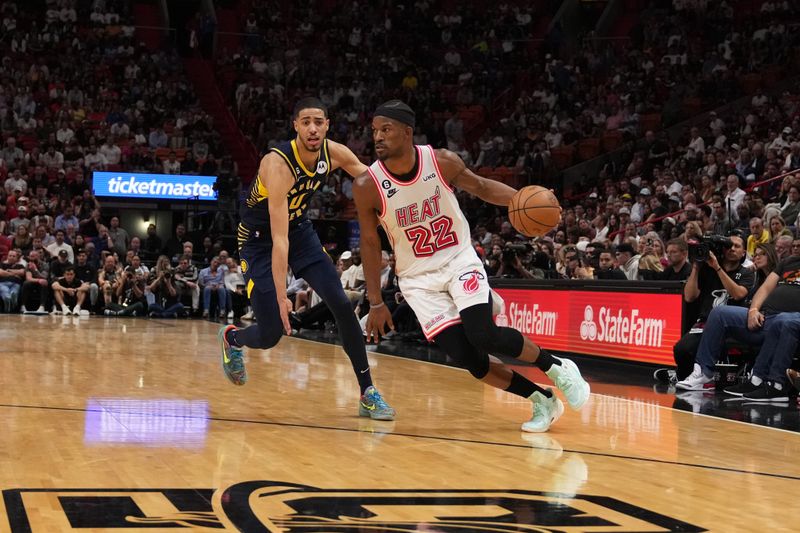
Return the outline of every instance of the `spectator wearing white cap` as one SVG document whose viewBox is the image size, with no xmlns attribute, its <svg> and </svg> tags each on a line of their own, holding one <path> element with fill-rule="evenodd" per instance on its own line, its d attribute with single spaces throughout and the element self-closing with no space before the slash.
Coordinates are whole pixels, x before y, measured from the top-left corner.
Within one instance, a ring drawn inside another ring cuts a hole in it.
<svg viewBox="0 0 800 533">
<path fill-rule="evenodd" d="M 351 302 L 356 303 L 362 297 L 365 281 L 363 269 L 360 263 L 360 258 L 357 248 L 355 252 L 347 251 L 343 252 L 340 257 L 340 261 L 342 266 L 342 273 L 340 279 L 342 286 Z"/>
<path fill-rule="evenodd" d="M 791 143 L 789 139 L 792 134 L 792 131 L 791 127 L 784 127 L 780 134 L 778 134 L 769 146 L 768 149 L 773 149 L 779 152 L 784 148 L 791 148 Z"/>
<path fill-rule="evenodd" d="M 31 225 L 31 221 L 28 217 L 28 207 L 25 205 L 17 205 L 17 216 L 11 219 L 8 225 L 9 233 L 12 235 L 16 234 L 17 230 L 20 226 L 26 226 L 30 231 Z"/>
</svg>

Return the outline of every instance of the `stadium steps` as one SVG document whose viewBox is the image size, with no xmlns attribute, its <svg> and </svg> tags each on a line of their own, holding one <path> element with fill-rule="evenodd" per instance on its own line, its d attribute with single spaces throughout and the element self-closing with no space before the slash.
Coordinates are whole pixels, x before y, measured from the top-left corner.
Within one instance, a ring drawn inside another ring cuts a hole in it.
<svg viewBox="0 0 800 533">
<path fill-rule="evenodd" d="M 248 182 L 255 176 L 257 169 L 257 155 L 254 147 L 241 131 L 226 104 L 217 84 L 212 66 L 209 61 L 199 58 L 186 58 L 184 61 L 189 80 L 193 83 L 194 88 L 203 109 L 213 117 L 215 126 L 221 135 L 223 143 L 238 166 L 240 175 L 244 182 Z"/>
</svg>

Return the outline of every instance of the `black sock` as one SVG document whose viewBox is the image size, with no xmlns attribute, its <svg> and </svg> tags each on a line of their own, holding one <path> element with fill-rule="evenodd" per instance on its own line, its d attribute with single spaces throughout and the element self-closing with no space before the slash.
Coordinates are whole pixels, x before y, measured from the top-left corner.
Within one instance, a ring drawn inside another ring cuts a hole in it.
<svg viewBox="0 0 800 533">
<path fill-rule="evenodd" d="M 232 346 L 237 348 L 241 348 L 243 346 L 236 340 L 236 333 L 239 329 L 233 328 L 226 332 L 225 337 L 228 344 Z"/>
<path fill-rule="evenodd" d="M 520 396 L 524 398 L 529 398 L 534 392 L 539 391 L 548 398 L 552 397 L 552 393 L 540 387 L 525 377 L 515 371 L 512 371 L 512 376 L 510 384 L 505 390 L 510 393 Z"/>
<path fill-rule="evenodd" d="M 373 385 L 371 377 L 371 372 L 368 366 L 366 371 L 362 372 L 356 369 L 356 374 L 359 385 L 361 391 L 361 395 L 363 395 L 366 389 Z"/>
<path fill-rule="evenodd" d="M 561 362 L 555 357 L 546 350 L 540 347 L 540 353 L 537 359 L 533 364 L 545 372 L 549 371 L 553 364 L 561 366 Z"/>
</svg>

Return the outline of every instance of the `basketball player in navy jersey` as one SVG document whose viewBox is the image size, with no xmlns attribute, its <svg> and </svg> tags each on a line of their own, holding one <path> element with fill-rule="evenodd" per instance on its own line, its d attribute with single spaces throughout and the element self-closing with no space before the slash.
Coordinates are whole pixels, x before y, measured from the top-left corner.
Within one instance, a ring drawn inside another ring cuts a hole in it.
<svg viewBox="0 0 800 533">
<path fill-rule="evenodd" d="M 353 177 L 363 173 L 367 167 L 345 146 L 326 139 L 329 123 L 326 107 L 317 98 L 304 98 L 295 105 L 292 122 L 297 135 L 295 139 L 281 143 L 262 158 L 258 174 L 240 208 L 241 223 L 238 228 L 239 255 L 248 293 L 257 322 L 243 330 L 231 325 L 222 328 L 219 334 L 223 370 L 229 380 L 236 385 L 244 385 L 247 379 L 241 347 L 267 349 L 277 344 L 283 334 L 291 335 L 289 316 L 291 304 L 286 295 L 286 276 L 288 265 L 296 277 L 305 279 L 331 310 L 335 318 L 344 348 L 352 363 L 361 391 L 359 414 L 373 419 L 392 420 L 396 413 L 383 399 L 372 383 L 362 332 L 349 299 L 345 294 L 332 261 L 324 250 L 306 213 L 311 197 L 334 169 L 341 168 Z"/>
<path fill-rule="evenodd" d="M 427 339 L 433 340 L 477 378 L 490 385 L 531 400 L 533 404 L 533 417 L 522 425 L 522 431 L 546 432 L 564 411 L 563 405 L 551 389 L 543 389 L 488 354 L 500 354 L 533 364 L 542 369 L 564 394 L 569 405 L 575 409 L 582 408 L 589 396 L 590 388 L 572 361 L 555 357 L 512 328 L 496 326 L 492 320 L 492 305 L 487 276 L 481 261 L 472 247 L 469 227 L 453 192 L 453 187 L 460 188 L 492 204 L 506 206 L 516 191 L 505 184 L 480 177 L 469 170 L 454 152 L 413 145 L 415 115 L 412 109 L 398 99 L 379 105 L 372 122 L 373 136 L 378 160 L 356 179 L 353 190 L 360 222 L 362 259 L 370 307 L 366 328 L 368 341 L 385 333 L 385 325 L 393 326 L 390 313 L 382 300 L 380 285 L 380 240 L 377 230 L 379 223 L 384 227 L 394 250 L 400 289 L 417 316 Z"/>
</svg>

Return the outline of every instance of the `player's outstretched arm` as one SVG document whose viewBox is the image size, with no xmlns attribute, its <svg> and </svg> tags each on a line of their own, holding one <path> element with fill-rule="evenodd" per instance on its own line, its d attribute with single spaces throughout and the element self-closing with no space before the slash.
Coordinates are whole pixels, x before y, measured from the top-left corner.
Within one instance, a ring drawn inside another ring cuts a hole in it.
<svg viewBox="0 0 800 533">
<path fill-rule="evenodd" d="M 272 272 L 281 319 L 287 335 L 292 333 L 288 317 L 288 311 L 285 305 L 286 297 L 286 277 L 288 266 L 288 253 L 289 249 L 288 230 L 289 225 L 288 192 L 294 185 L 294 178 L 283 160 L 276 153 L 272 152 L 262 158 L 258 173 L 259 185 L 265 187 L 269 195 L 268 199 L 271 234 L 273 244 L 272 253 Z"/>
<path fill-rule="evenodd" d="M 355 178 L 366 172 L 367 166 L 362 162 L 358 158 L 348 147 L 334 141 L 328 140 L 328 149 L 332 164 L 331 170 L 338 168 L 342 168 L 346 173 Z"/>
<path fill-rule="evenodd" d="M 507 206 L 516 192 L 514 188 L 500 182 L 479 176 L 466 167 L 463 161 L 457 154 L 445 149 L 437 149 L 435 153 L 438 164 L 445 180 L 452 185 L 482 199 L 487 202 L 496 205 Z"/>
<path fill-rule="evenodd" d="M 372 179 L 366 172 L 354 179 L 353 194 L 358 214 L 360 229 L 360 240 L 361 256 L 364 272 L 370 309 L 366 327 L 367 342 L 371 342 L 385 334 L 385 324 L 394 329 L 390 313 L 383 301 L 380 283 L 381 255 L 381 243 L 377 228 L 379 222 L 377 213 L 381 208 L 379 193 Z"/>
</svg>

